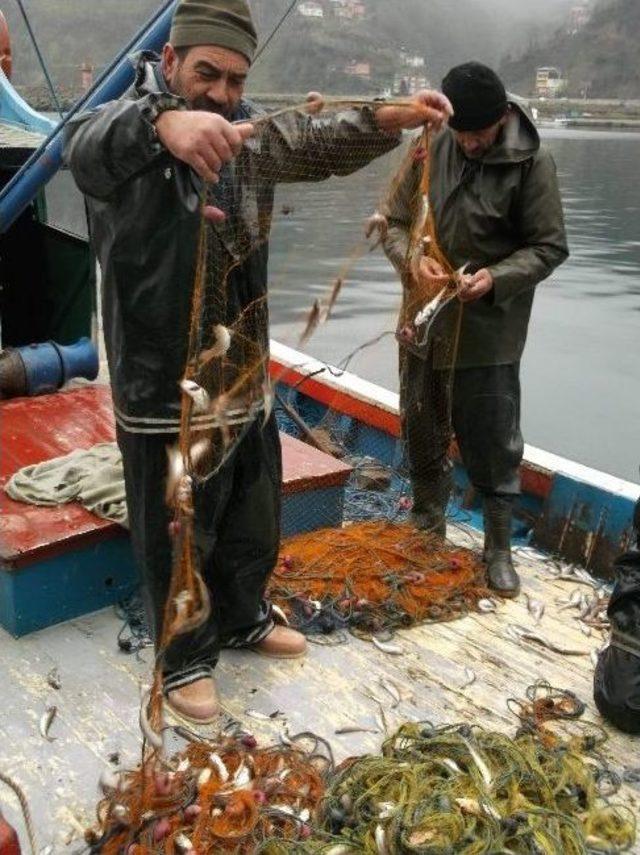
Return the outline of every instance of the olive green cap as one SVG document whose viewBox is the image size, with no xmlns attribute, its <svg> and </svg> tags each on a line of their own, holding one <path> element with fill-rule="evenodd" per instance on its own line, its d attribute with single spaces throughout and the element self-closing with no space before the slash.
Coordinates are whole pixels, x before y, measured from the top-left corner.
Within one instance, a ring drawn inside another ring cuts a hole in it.
<svg viewBox="0 0 640 855">
<path fill-rule="evenodd" d="M 241 54 L 251 63 L 254 57 L 257 45 L 257 36 L 252 20 L 248 3 L 244 0 L 180 0 L 174 14 L 169 40 L 174 49 L 199 45 L 213 45 L 225 48 Z"/>
</svg>

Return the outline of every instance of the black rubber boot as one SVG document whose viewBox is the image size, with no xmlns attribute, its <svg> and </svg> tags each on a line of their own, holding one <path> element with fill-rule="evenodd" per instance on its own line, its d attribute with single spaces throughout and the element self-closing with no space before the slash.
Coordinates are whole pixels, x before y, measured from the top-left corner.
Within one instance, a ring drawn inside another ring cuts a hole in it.
<svg viewBox="0 0 640 855">
<path fill-rule="evenodd" d="M 431 533 L 444 540 L 446 536 L 446 510 L 451 490 L 451 481 L 448 473 L 444 473 L 431 483 L 413 483 L 413 507 L 410 517 L 411 523 L 418 529 L 427 533 Z"/>
<path fill-rule="evenodd" d="M 512 501 L 494 496 L 486 496 L 483 505 L 485 540 L 484 556 L 487 566 L 487 574 L 490 588 L 500 596 L 507 598 L 512 598 L 517 596 L 520 590 L 520 580 L 513 566 L 511 555 L 511 533 Z"/>
</svg>

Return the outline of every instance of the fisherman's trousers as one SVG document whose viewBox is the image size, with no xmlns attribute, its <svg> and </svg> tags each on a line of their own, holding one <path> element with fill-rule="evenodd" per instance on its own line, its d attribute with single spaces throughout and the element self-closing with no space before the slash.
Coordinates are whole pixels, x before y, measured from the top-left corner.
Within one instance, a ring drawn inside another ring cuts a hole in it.
<svg viewBox="0 0 640 855">
<path fill-rule="evenodd" d="M 164 655 L 162 663 L 165 692 L 212 674 L 222 647 L 240 647 L 259 642 L 273 627 L 270 607 L 265 598 L 266 583 L 277 561 L 280 533 L 280 502 L 282 474 L 281 448 L 276 420 L 273 413 L 264 428 L 260 419 L 253 425 L 220 471 L 203 484 L 194 487 L 195 541 L 203 575 L 211 595 L 212 613 L 205 625 L 174 640 Z M 117 438 L 122 454 L 132 543 L 143 586 L 146 607 L 155 640 L 160 637 L 172 568 L 172 541 L 169 534 L 170 511 L 165 502 L 165 488 L 167 469 L 167 447 L 175 443 L 177 435 L 133 433 L 118 428 Z"/>
<path fill-rule="evenodd" d="M 434 368 L 431 357 L 423 359 L 406 350 L 401 355 L 401 407 L 404 437 L 414 495 L 423 489 L 432 495 L 448 493 L 443 487 L 450 479 L 450 464 L 446 458 L 453 430 L 465 468 L 474 487 L 484 495 L 511 498 L 520 493 L 519 467 L 522 459 L 524 447 L 520 426 L 520 396 L 519 363 L 457 369 L 453 371 Z"/>
</svg>

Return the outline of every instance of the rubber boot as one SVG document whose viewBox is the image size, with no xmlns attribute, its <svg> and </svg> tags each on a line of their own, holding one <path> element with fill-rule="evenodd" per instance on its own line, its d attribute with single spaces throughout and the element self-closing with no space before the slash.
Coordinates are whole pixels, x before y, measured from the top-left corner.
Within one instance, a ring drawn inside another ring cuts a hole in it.
<svg viewBox="0 0 640 855">
<path fill-rule="evenodd" d="M 410 516 L 410 522 L 417 529 L 434 535 L 444 540 L 446 536 L 446 512 L 451 490 L 451 480 L 449 472 L 439 473 L 436 479 L 430 482 L 412 483 L 413 499 L 413 506 Z"/>
<path fill-rule="evenodd" d="M 512 501 L 494 496 L 485 496 L 483 504 L 485 539 L 484 557 L 487 565 L 488 586 L 500 596 L 507 598 L 512 598 L 517 596 L 520 590 L 520 580 L 513 566 L 511 555 L 511 535 Z"/>
</svg>

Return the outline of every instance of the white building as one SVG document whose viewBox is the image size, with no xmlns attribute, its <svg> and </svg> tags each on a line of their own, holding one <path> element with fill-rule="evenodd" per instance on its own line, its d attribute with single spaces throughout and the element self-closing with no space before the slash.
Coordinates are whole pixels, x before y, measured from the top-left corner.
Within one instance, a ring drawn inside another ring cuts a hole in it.
<svg viewBox="0 0 640 855">
<path fill-rule="evenodd" d="M 302 2 L 298 7 L 298 11 L 302 16 L 310 18 L 324 18 L 324 11 L 322 5 L 311 0 L 307 0 L 307 2 Z"/>
<path fill-rule="evenodd" d="M 416 55 L 412 56 L 406 56 L 405 61 L 405 65 L 412 68 L 424 68 L 425 64 L 424 57 Z"/>
</svg>

